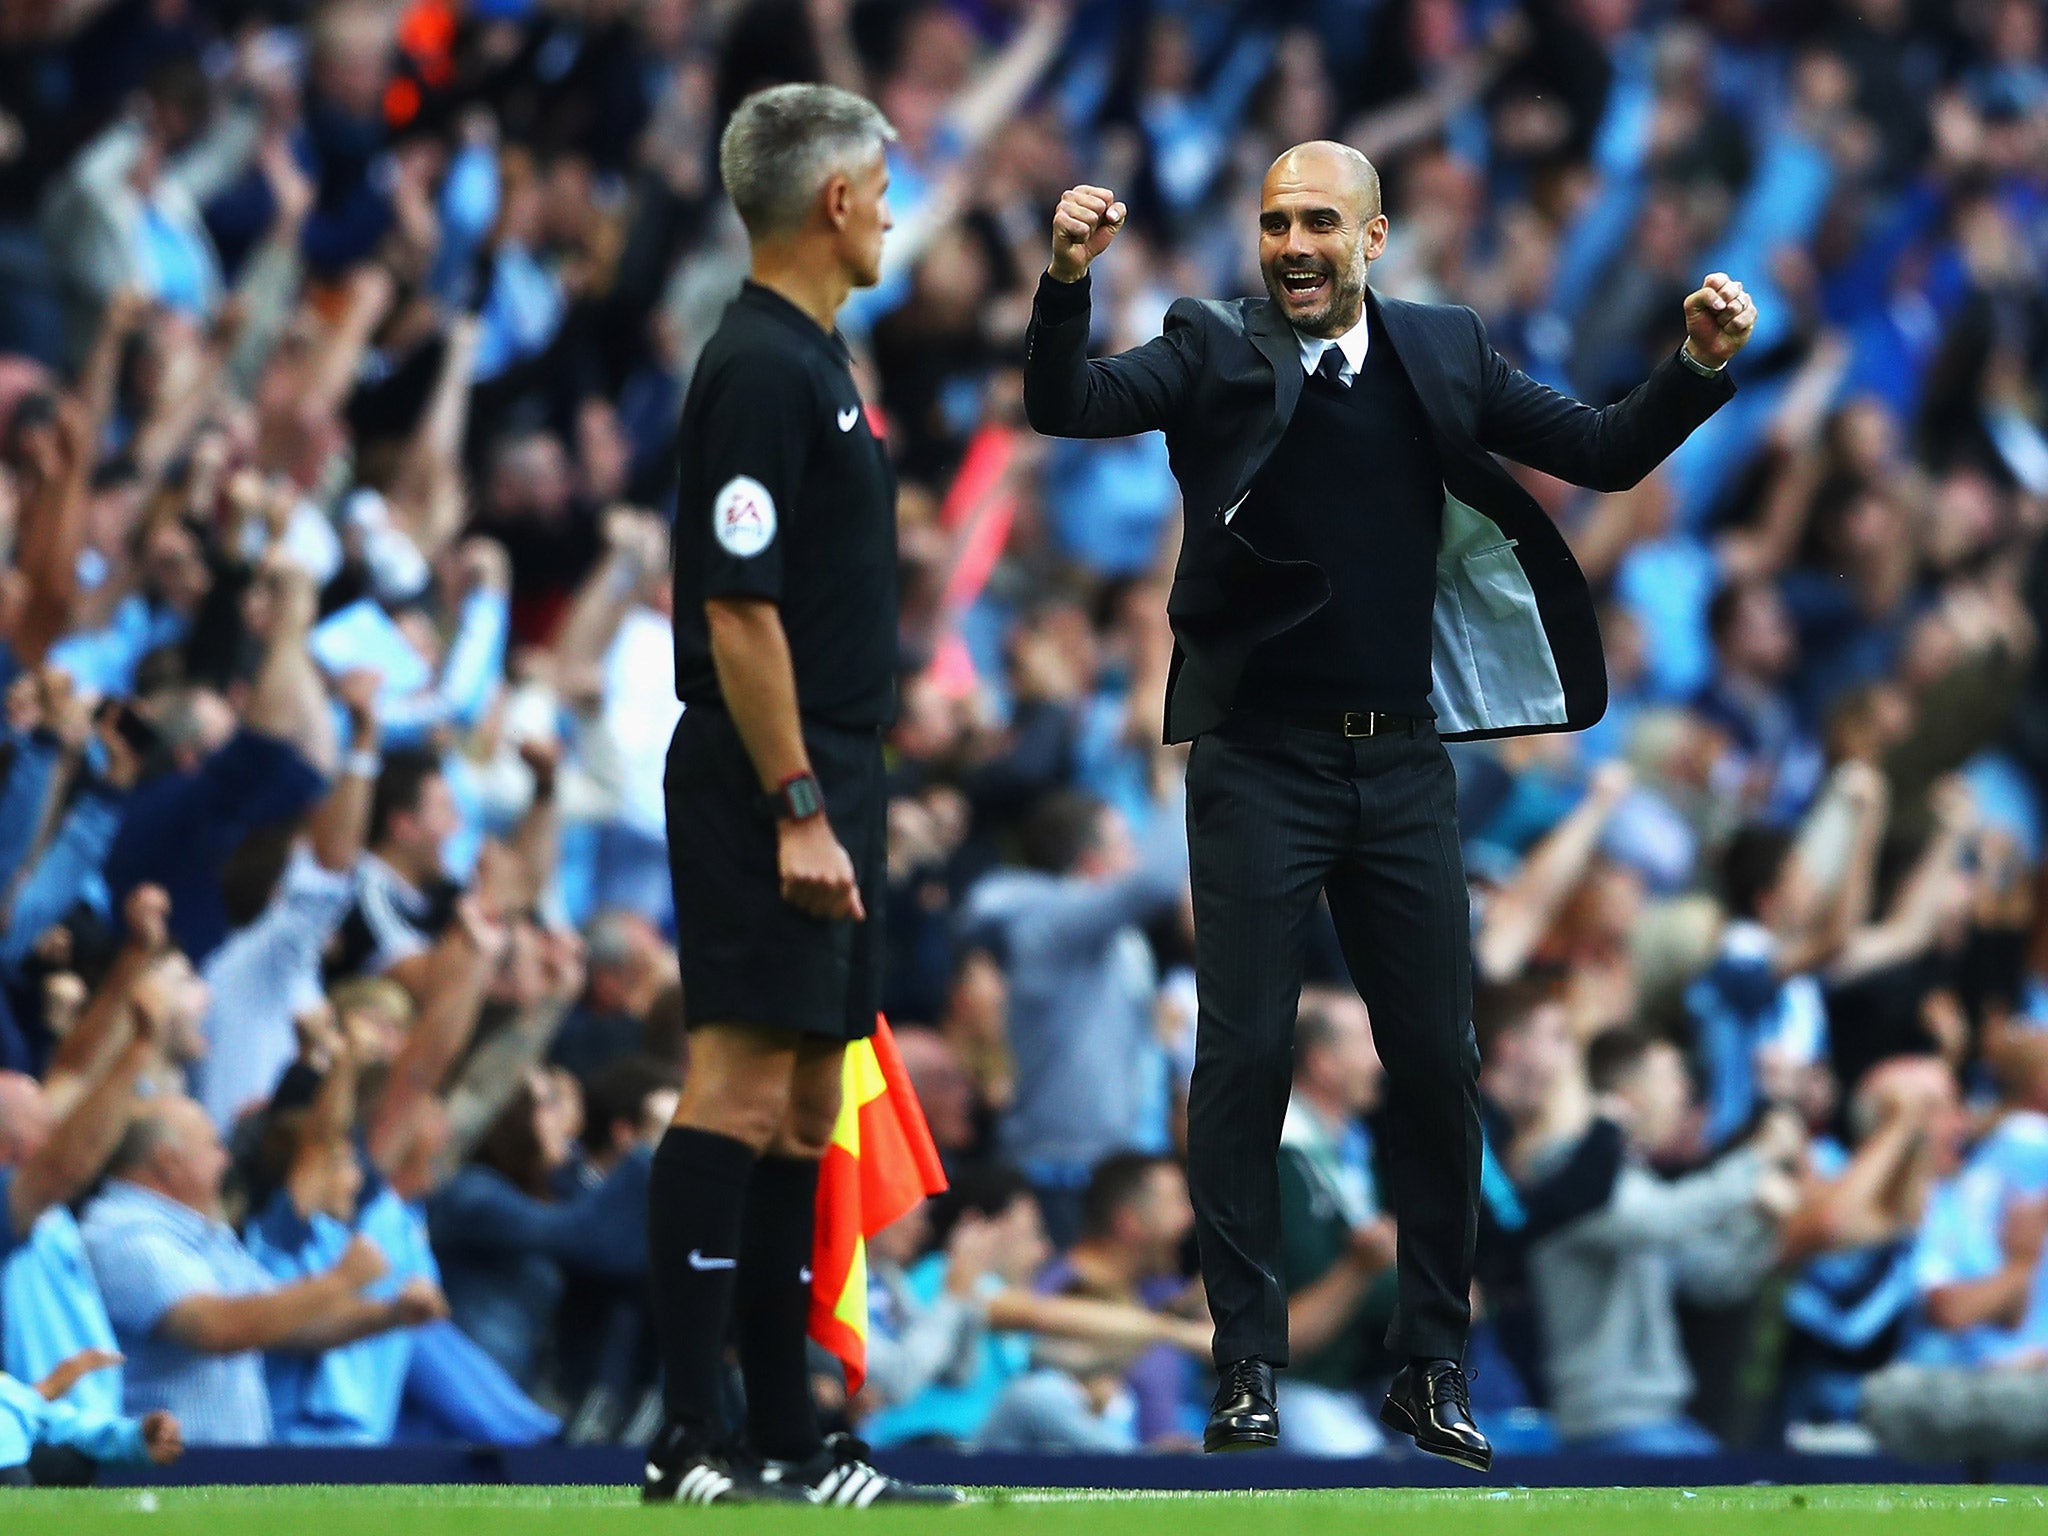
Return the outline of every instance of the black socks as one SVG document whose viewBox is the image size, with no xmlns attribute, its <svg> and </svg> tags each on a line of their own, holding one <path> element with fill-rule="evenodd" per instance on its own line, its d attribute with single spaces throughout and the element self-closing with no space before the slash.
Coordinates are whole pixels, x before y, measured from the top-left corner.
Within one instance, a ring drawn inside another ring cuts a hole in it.
<svg viewBox="0 0 2048 1536">
<path fill-rule="evenodd" d="M 762 1457 L 801 1462 L 823 1444 L 810 1391 L 807 1344 L 818 1162 L 755 1155 L 749 1147 L 728 1137 L 687 1127 L 671 1127 L 655 1151 L 650 1178 L 648 1223 L 651 1303 L 659 1342 L 667 1421 L 699 1445 L 725 1440 L 721 1384 L 728 1325 L 736 1321 L 751 1446 Z"/>
<path fill-rule="evenodd" d="M 740 1247 L 740 1288 L 737 1304 L 738 1344 L 747 1401 L 750 1445 L 758 1454 L 777 1460 L 802 1461 L 816 1452 L 822 1443 L 810 1388 L 807 1348 L 815 1206 L 819 1169 L 817 1161 L 767 1156 L 755 1163 L 747 1192 Z"/>
<path fill-rule="evenodd" d="M 722 1440 L 721 1389 L 725 1342 L 739 1266 L 744 1207 L 756 1156 L 750 1147 L 731 1138 L 687 1127 L 670 1127 L 654 1154 L 650 1176 L 648 1230 L 651 1299 L 663 1372 L 664 1405 L 670 1425 L 700 1444 Z"/>
</svg>

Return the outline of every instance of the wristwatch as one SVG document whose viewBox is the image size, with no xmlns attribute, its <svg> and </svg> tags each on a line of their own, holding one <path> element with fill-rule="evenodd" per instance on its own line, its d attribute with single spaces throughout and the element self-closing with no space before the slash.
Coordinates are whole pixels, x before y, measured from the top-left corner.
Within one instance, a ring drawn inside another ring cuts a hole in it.
<svg viewBox="0 0 2048 1536">
<path fill-rule="evenodd" d="M 764 797 L 766 809 L 772 818 L 779 821 L 804 821 L 823 814 L 825 807 L 820 785 L 813 772 L 805 771 L 789 776 Z"/>
<path fill-rule="evenodd" d="M 1692 355 L 1685 344 L 1681 343 L 1679 350 L 1679 359 L 1689 370 L 1704 378 L 1714 378 L 1719 376 L 1727 366 L 1725 362 L 1713 367 L 1701 362 Z"/>
</svg>

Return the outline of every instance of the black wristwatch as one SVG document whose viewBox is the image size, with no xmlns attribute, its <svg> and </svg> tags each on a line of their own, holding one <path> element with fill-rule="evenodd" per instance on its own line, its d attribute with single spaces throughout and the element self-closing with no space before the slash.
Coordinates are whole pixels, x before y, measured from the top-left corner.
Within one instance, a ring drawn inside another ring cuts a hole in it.
<svg viewBox="0 0 2048 1536">
<path fill-rule="evenodd" d="M 825 807 L 819 782 L 813 773 L 806 771 L 791 776 L 764 797 L 766 808 L 771 818 L 780 821 L 804 821 L 823 814 Z"/>
</svg>

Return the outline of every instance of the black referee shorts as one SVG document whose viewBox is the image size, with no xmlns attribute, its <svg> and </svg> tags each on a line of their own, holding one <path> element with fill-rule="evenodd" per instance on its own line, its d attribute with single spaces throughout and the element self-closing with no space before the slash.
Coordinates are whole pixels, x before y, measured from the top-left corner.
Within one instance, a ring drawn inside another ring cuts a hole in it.
<svg viewBox="0 0 2048 1536">
<path fill-rule="evenodd" d="M 804 914 L 780 896 L 776 825 L 763 803 L 758 777 L 728 712 L 699 704 L 685 710 L 672 741 L 665 779 L 668 835 L 687 1028 L 716 1023 L 744 1023 L 845 1042 L 873 1035 L 884 980 L 883 911 L 886 899 L 886 783 L 880 734 L 803 722 L 804 739 L 833 830 L 851 857 L 867 916 L 864 922 L 820 920 Z"/>
</svg>

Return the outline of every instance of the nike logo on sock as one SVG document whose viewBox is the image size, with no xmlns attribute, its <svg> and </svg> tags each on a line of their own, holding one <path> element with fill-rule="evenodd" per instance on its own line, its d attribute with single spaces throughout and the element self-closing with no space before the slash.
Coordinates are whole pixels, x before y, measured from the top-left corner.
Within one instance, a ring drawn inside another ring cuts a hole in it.
<svg viewBox="0 0 2048 1536">
<path fill-rule="evenodd" d="M 737 1267 L 737 1259 L 727 1258 L 708 1258 L 702 1255 L 700 1250 L 692 1249 L 686 1258 L 691 1269 L 702 1272 L 732 1269 Z"/>
<path fill-rule="evenodd" d="M 813 1273 L 810 1267 L 806 1266 L 800 1270 L 799 1279 L 801 1284 L 806 1285 L 810 1285 L 813 1280 Z"/>
<path fill-rule="evenodd" d="M 837 412 L 837 421 L 839 429 L 843 432 L 850 432 L 857 421 L 860 413 L 858 407 L 850 407 Z"/>
</svg>

